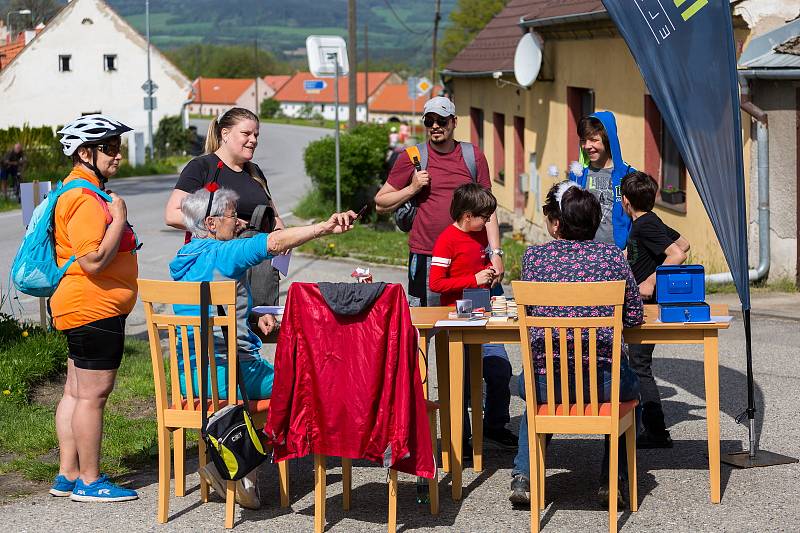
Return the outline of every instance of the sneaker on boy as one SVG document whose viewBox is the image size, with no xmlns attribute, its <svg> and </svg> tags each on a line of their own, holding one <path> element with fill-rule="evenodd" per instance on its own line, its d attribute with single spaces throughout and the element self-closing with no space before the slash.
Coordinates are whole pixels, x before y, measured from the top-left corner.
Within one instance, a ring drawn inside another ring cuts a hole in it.
<svg viewBox="0 0 800 533">
<path fill-rule="evenodd" d="M 138 493 L 134 490 L 121 487 L 111 482 L 106 474 L 101 474 L 99 478 L 93 482 L 87 485 L 79 478 L 75 481 L 75 486 L 70 496 L 70 500 L 81 502 L 118 502 L 138 499 Z"/>
<path fill-rule="evenodd" d="M 74 489 L 77 480 L 70 480 L 63 475 L 59 474 L 55 478 L 49 493 L 54 496 L 59 497 L 67 497 L 71 495 Z"/>
</svg>

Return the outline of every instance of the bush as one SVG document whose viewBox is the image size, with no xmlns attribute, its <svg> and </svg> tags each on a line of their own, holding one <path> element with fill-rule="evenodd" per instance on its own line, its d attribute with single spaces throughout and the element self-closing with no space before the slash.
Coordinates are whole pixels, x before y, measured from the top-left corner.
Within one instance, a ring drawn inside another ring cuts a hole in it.
<svg viewBox="0 0 800 533">
<path fill-rule="evenodd" d="M 340 136 L 340 183 L 342 207 L 357 209 L 362 205 L 369 202 L 385 171 L 385 158 L 388 145 L 388 132 L 385 126 L 371 124 L 358 126 Z M 313 184 L 321 196 L 335 202 L 336 191 L 335 144 L 334 137 L 329 136 L 310 143 L 306 148 L 304 158 L 306 172 L 311 178 Z"/>
<path fill-rule="evenodd" d="M 182 155 L 188 152 L 193 136 L 191 132 L 183 126 L 183 122 L 181 116 L 165 116 L 160 120 L 157 131 L 154 135 L 153 142 L 155 149 L 155 154 L 156 158 L 162 158 L 177 155 Z"/>
<path fill-rule="evenodd" d="M 21 127 L 13 126 L 7 129 L 0 129 L 0 157 L 13 147 L 14 143 L 20 143 L 25 153 L 26 163 L 23 169 L 23 181 L 41 180 L 40 181 L 61 179 L 68 173 L 71 166 L 69 159 L 63 154 L 61 145 L 53 128 L 45 126 L 41 127 L 31 127 L 26 124 Z"/>
<path fill-rule="evenodd" d="M 261 102 L 260 107 L 260 118 L 275 118 L 280 110 L 280 102 L 272 98 L 267 98 Z"/>
</svg>

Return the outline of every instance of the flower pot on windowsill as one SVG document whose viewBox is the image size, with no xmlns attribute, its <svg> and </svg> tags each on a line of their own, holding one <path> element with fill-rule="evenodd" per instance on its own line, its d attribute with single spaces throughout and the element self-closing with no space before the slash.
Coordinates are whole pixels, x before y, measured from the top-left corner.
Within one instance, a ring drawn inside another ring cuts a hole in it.
<svg viewBox="0 0 800 533">
<path fill-rule="evenodd" d="M 686 196 L 685 191 L 679 190 L 661 190 L 660 193 L 662 201 L 669 204 L 675 205 L 685 203 Z"/>
</svg>

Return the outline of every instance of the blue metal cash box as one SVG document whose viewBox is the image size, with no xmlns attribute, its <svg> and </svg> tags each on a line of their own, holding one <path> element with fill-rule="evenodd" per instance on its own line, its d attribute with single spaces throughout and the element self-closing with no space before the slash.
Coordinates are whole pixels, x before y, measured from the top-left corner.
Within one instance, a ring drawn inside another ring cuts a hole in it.
<svg viewBox="0 0 800 533">
<path fill-rule="evenodd" d="M 705 292 L 704 269 L 703 265 L 668 265 L 656 267 L 656 296 L 659 307 L 659 321 L 664 322 L 701 322 L 710 320 L 710 307 L 705 301 Z"/>
</svg>

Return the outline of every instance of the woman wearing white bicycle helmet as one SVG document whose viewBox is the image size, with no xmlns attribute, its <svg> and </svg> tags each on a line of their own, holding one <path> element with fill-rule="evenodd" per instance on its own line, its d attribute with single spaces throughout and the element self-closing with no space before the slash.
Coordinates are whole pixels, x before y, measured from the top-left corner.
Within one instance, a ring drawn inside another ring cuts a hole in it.
<svg viewBox="0 0 800 533">
<path fill-rule="evenodd" d="M 126 205 L 122 198 L 109 191 L 110 204 L 90 188 L 74 188 L 61 195 L 55 208 L 54 223 L 55 248 L 59 267 L 63 267 L 71 257 L 77 258 L 69 267 L 49 302 L 55 327 L 65 333 L 68 343 L 69 355 L 64 393 L 56 411 L 56 427 L 59 443 L 60 467 L 50 492 L 53 496 L 67 496 L 76 501 L 124 501 L 138 498 L 136 491 L 117 486 L 99 471 L 103 411 L 123 355 L 125 320 L 136 302 L 138 266 L 135 253 L 138 246 L 134 232 L 128 223 Z M 58 132 L 64 153 L 72 158 L 73 169 L 63 181 L 84 180 L 98 189 L 104 189 L 104 183 L 119 169 L 121 135 L 132 129 L 100 113 L 81 117 L 68 124 Z"/>
</svg>

